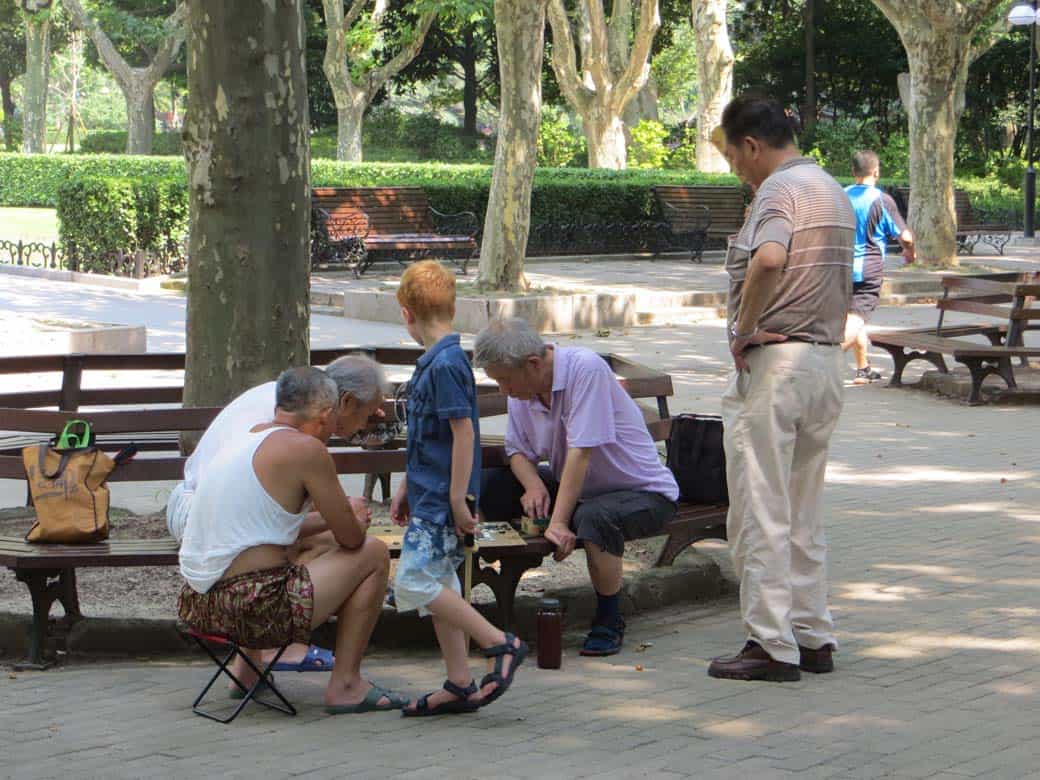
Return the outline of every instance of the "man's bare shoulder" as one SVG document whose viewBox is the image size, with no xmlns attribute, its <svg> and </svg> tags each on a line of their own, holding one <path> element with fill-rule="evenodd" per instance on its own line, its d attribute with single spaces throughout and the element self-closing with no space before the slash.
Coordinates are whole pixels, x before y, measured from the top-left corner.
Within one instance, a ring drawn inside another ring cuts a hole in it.
<svg viewBox="0 0 1040 780">
<path fill-rule="evenodd" d="M 266 441 L 272 444 L 271 451 L 279 460 L 306 463 L 311 463 L 329 458 L 329 454 L 325 445 L 315 437 L 291 428 L 286 428 L 272 432 Z"/>
</svg>

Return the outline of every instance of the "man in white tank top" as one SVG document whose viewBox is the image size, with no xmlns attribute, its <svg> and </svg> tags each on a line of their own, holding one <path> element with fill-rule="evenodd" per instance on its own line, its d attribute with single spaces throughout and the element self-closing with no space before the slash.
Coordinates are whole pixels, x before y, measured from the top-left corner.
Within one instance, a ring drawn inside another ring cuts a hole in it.
<svg viewBox="0 0 1040 780">
<path fill-rule="evenodd" d="M 324 699 L 335 712 L 398 709 L 408 700 L 365 680 L 359 666 L 380 612 L 389 574 L 389 552 L 384 542 L 367 536 L 368 517 L 358 517 L 344 493 L 326 444 L 337 426 L 338 386 L 321 368 L 295 368 L 282 373 L 277 382 L 274 418 L 255 427 L 220 450 L 201 473 L 189 512 L 180 553 L 181 572 L 187 583 L 180 594 L 179 617 L 200 631 L 229 635 L 248 648 L 280 647 L 292 642 L 307 643 L 312 629 L 337 615 L 336 658 Z M 305 529 L 312 504 L 336 541 L 336 546 L 304 564 L 290 562 L 289 547 Z M 256 674 L 239 658 L 231 670 L 247 686 L 255 682 Z M 256 662 L 260 663 L 260 650 L 247 650 Z"/>
<path fill-rule="evenodd" d="M 181 542 L 200 476 L 224 448 L 241 440 L 254 426 L 271 421 L 276 405 L 276 382 L 271 381 L 249 389 L 231 401 L 209 425 L 185 463 L 184 480 L 175 487 L 169 496 L 166 512 L 168 529 L 174 538 Z M 386 384 L 383 368 L 371 358 L 361 355 L 349 355 L 336 360 L 326 368 L 326 373 L 336 382 L 339 398 L 336 408 L 337 424 L 334 434 L 347 440 L 364 426 L 371 416 L 381 416 Z M 315 513 L 305 524 L 299 540 L 289 549 L 291 563 L 304 563 L 335 547 L 336 543 L 319 516 Z M 309 671 L 328 671 L 334 665 L 334 657 L 328 650 L 305 643 L 293 643 L 283 654 L 274 670 Z M 351 496 L 350 501 L 355 514 L 367 518 L 369 511 L 366 500 Z"/>
</svg>

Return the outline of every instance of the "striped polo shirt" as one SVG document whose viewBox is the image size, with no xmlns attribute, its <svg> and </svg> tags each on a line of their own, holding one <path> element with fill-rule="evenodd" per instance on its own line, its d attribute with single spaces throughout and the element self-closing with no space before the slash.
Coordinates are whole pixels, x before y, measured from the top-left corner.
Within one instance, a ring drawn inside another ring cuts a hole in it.
<svg viewBox="0 0 1040 780">
<path fill-rule="evenodd" d="M 847 195 L 838 183 L 809 158 L 797 158 L 781 164 L 759 187 L 743 227 L 730 243 L 725 267 L 730 277 L 728 312 L 730 328 L 736 324 L 749 260 L 756 250 L 767 242 L 776 242 L 787 248 L 788 258 L 777 287 L 758 324 L 760 330 L 787 335 L 791 338 L 836 344 L 842 342 L 852 289 L 853 250 L 856 233 L 856 219 Z"/>
</svg>

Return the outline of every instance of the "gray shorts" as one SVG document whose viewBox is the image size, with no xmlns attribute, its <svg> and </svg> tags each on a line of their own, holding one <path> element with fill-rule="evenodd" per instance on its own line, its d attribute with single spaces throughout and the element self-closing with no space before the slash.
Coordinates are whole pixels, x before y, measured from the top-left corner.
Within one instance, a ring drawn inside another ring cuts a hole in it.
<svg viewBox="0 0 1040 780">
<path fill-rule="evenodd" d="M 623 555 L 625 541 L 659 535 L 676 513 L 678 505 L 658 493 L 642 491 L 621 490 L 605 493 L 580 501 L 571 518 L 570 528 L 582 543 L 591 543 L 616 556 Z M 518 518 L 523 514 L 520 502 L 524 490 L 509 468 L 485 469 L 482 475 L 481 510 L 487 520 L 493 522 L 504 522 Z M 539 473 L 554 503 L 559 485 L 548 468 L 540 465 Z"/>
</svg>

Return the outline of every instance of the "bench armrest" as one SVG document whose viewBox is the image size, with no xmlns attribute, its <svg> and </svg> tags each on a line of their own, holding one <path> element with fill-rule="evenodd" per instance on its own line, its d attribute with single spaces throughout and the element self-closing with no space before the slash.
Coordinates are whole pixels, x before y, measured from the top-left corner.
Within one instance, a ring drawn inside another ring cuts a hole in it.
<svg viewBox="0 0 1040 780">
<path fill-rule="evenodd" d="M 442 213 L 432 207 L 428 207 L 431 219 L 436 232 L 440 235 L 462 235 L 471 238 L 475 237 L 479 229 L 479 223 L 475 213 L 467 211 L 449 214 Z"/>
<path fill-rule="evenodd" d="M 364 239 L 369 235 L 371 223 L 367 214 L 359 210 L 352 210 L 348 213 L 335 216 L 326 214 L 325 221 L 325 226 L 331 242 L 337 242 Z"/>
<path fill-rule="evenodd" d="M 689 226 L 684 230 L 677 232 L 692 232 L 705 231 L 711 226 L 711 209 L 707 206 L 694 206 L 689 209 L 697 214 L 692 218 L 676 206 L 667 201 L 661 201 L 663 216 L 670 226 L 677 222 L 688 222 Z"/>
</svg>

